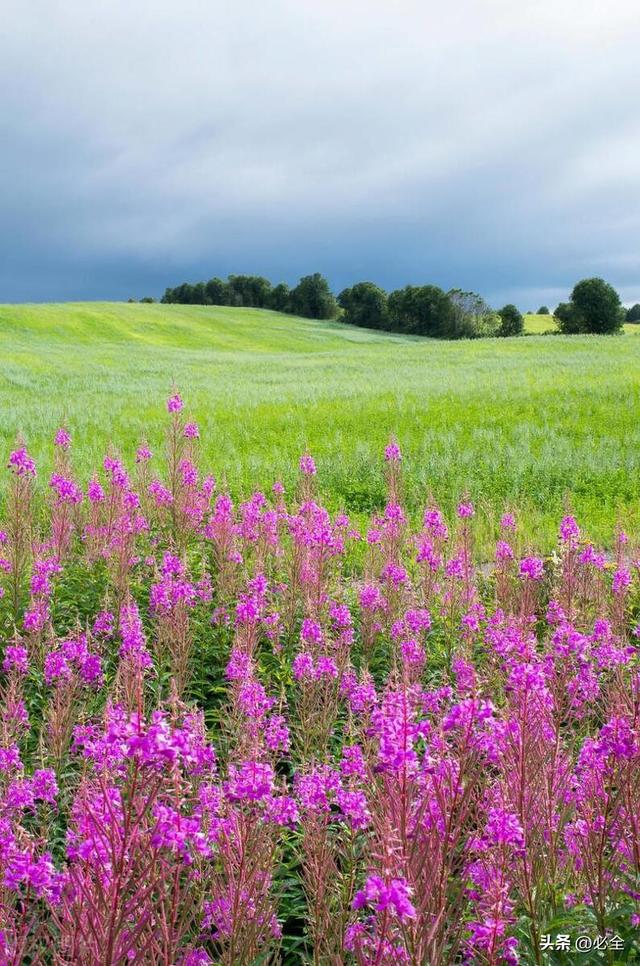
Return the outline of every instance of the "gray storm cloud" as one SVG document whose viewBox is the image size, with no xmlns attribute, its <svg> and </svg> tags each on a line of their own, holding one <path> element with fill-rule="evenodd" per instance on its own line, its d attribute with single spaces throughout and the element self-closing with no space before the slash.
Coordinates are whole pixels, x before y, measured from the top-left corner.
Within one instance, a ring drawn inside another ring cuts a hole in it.
<svg viewBox="0 0 640 966">
<path fill-rule="evenodd" d="M 499 0 L 459 0 L 455 3 L 312 0 L 222 3 L 217 0 L 110 0 L 5 0 L 0 55 L 0 91 L 4 145 L 0 157 L 0 300 L 123 297 L 161 292 L 165 285 L 236 271 L 294 280 L 310 270 L 326 272 L 335 288 L 368 277 L 388 287 L 420 281 L 474 288 L 494 302 L 514 299 L 525 309 L 564 298 L 570 285 L 583 275 L 604 274 L 628 300 L 640 300 L 640 164 L 640 73 L 637 68 L 640 9 L 634 0 L 538 0 L 516 4 Z"/>
</svg>

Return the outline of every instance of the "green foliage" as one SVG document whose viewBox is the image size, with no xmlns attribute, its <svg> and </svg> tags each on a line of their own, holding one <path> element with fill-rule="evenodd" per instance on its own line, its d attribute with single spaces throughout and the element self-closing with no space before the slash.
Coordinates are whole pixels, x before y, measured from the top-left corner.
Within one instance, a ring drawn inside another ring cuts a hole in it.
<svg viewBox="0 0 640 966">
<path fill-rule="evenodd" d="M 271 290 L 271 283 L 265 278 L 259 276 L 237 275 L 228 276 L 227 291 L 228 304 L 240 307 L 244 306 L 262 308 L 269 306 L 269 298 Z"/>
<path fill-rule="evenodd" d="M 500 320 L 500 327 L 498 335 L 502 337 L 517 336 L 523 334 L 524 330 L 524 318 L 516 306 L 512 304 L 506 304 L 498 313 Z"/>
<path fill-rule="evenodd" d="M 626 315 L 626 321 L 630 323 L 635 323 L 640 322 L 640 303 L 637 303 L 627 310 Z"/>
<path fill-rule="evenodd" d="M 560 303 L 557 307 L 554 313 L 554 317 L 558 323 L 560 330 L 567 334 L 575 333 L 579 331 L 578 322 L 577 318 L 574 314 L 572 303 Z"/>
<path fill-rule="evenodd" d="M 210 304 L 215 305 L 224 305 L 229 304 L 228 285 L 220 278 L 214 277 L 205 283 L 205 292 Z"/>
<path fill-rule="evenodd" d="M 299 284 L 290 292 L 290 311 L 303 317 L 315 319 L 333 319 L 337 313 L 337 303 L 329 288 L 327 280 L 318 272 L 301 278 Z"/>
<path fill-rule="evenodd" d="M 549 309 L 546 305 L 542 305 L 538 310 L 537 314 L 542 315 L 547 315 L 551 314 Z"/>
<path fill-rule="evenodd" d="M 308 318 L 326 319 L 334 318 L 337 312 L 337 305 L 326 280 L 318 273 L 303 278 L 291 292 L 285 282 L 272 287 L 270 281 L 262 276 L 240 275 L 230 275 L 226 282 L 216 277 L 195 284 L 184 283 L 174 288 L 167 288 L 161 301 L 165 304 L 204 305 L 226 305 L 238 308 L 268 308 L 278 311 L 296 314 Z"/>
<path fill-rule="evenodd" d="M 460 289 L 449 290 L 448 297 L 453 307 L 452 326 L 446 338 L 466 338 L 489 337 L 499 335 L 500 319 L 498 313 L 494 312 L 482 297 L 476 293 L 464 291 Z"/>
<path fill-rule="evenodd" d="M 447 338 L 453 327 L 454 312 L 450 297 L 441 289 L 433 284 L 423 286 L 408 286 L 390 293 L 388 303 L 392 330 L 409 334 L 430 336 L 438 338 Z"/>
<path fill-rule="evenodd" d="M 269 299 L 269 308 L 278 312 L 290 312 L 290 291 L 289 286 L 285 283 L 280 283 L 272 288 Z"/>
<path fill-rule="evenodd" d="M 338 298 L 338 303 L 344 311 L 342 321 L 348 324 L 374 329 L 387 329 L 389 320 L 388 311 L 388 300 L 386 292 L 372 282 L 361 282 L 342 291 Z"/>
<path fill-rule="evenodd" d="M 588 333 L 605 334 L 617 332 L 621 329 L 624 321 L 624 314 L 618 294 L 612 286 L 600 278 L 589 278 L 578 282 L 573 288 L 570 304 L 557 307 L 556 314 L 560 328 L 565 334 L 578 333 Z"/>
</svg>

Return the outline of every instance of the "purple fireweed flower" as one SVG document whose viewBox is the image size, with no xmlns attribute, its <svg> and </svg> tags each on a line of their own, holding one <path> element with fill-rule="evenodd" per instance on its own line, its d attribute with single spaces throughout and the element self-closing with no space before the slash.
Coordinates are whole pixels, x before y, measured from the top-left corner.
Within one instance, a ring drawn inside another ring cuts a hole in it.
<svg viewBox="0 0 640 966">
<path fill-rule="evenodd" d="M 177 392 L 168 398 L 167 403 L 167 411 L 170 413 L 179 413 L 183 408 L 183 402 L 180 394 Z"/>
<path fill-rule="evenodd" d="M 341 786 L 340 774 L 329 765 L 315 766 L 308 774 L 297 773 L 294 780 L 294 785 L 296 796 L 301 807 L 313 813 L 322 812 L 328 812 L 334 799 Z"/>
<path fill-rule="evenodd" d="M 640 747 L 637 735 L 627 719 L 619 717 L 613 717 L 601 728 L 598 744 L 598 753 L 605 755 L 609 755 L 615 758 L 624 759 L 631 759 L 638 754 Z"/>
<path fill-rule="evenodd" d="M 292 673 L 295 680 L 299 681 L 311 678 L 315 676 L 315 667 L 312 655 L 306 652 L 300 652 L 294 659 L 292 665 Z"/>
<path fill-rule="evenodd" d="M 135 460 L 137 464 L 148 462 L 152 457 L 152 452 L 146 444 L 142 444 L 137 450 Z"/>
<path fill-rule="evenodd" d="M 313 457 L 309 454 L 305 454 L 299 458 L 299 467 L 300 471 L 303 475 L 310 476 L 316 475 L 317 471 Z"/>
<path fill-rule="evenodd" d="M 315 676 L 318 678 L 326 677 L 331 678 L 338 678 L 338 668 L 333 658 L 326 656 L 320 656 L 317 660 L 315 668 Z"/>
<path fill-rule="evenodd" d="M 592 544 L 588 544 L 580 554 L 578 558 L 579 563 L 592 566 L 598 570 L 604 570 L 607 562 L 606 554 L 603 552 L 597 552 Z"/>
<path fill-rule="evenodd" d="M 396 442 L 392 441 L 386 446 L 384 457 L 386 462 L 398 463 L 402 460 L 402 456 L 400 448 Z"/>
<path fill-rule="evenodd" d="M 26 648 L 18 645 L 8 645 L 5 650 L 3 662 L 3 671 L 8 672 L 14 670 L 21 674 L 27 674 L 29 667 L 28 652 Z"/>
<path fill-rule="evenodd" d="M 228 799 L 233 802 L 255 802 L 272 795 L 274 783 L 274 774 L 272 766 L 268 763 L 255 761 L 246 761 L 238 765 L 230 764 L 229 769 L 229 777 L 224 786 Z"/>
<path fill-rule="evenodd" d="M 8 466 L 13 471 L 16 476 L 23 477 L 27 477 L 36 478 L 36 466 L 35 462 L 29 455 L 25 447 L 23 447 L 12 452 L 9 457 Z"/>
<path fill-rule="evenodd" d="M 135 664 L 142 669 L 153 667 L 153 661 L 147 649 L 142 623 L 137 605 L 131 600 L 120 609 L 120 631 L 122 642 L 120 649 L 120 656 L 127 658 L 132 658 Z"/>
<path fill-rule="evenodd" d="M 544 563 L 542 559 L 532 556 L 521 559 L 519 572 L 521 578 L 533 581 L 537 581 L 542 579 L 544 575 Z"/>
<path fill-rule="evenodd" d="M 631 575 L 629 571 L 625 569 L 619 569 L 614 572 L 612 583 L 612 592 L 616 595 L 624 594 L 631 584 Z"/>
<path fill-rule="evenodd" d="M 321 644 L 323 639 L 322 629 L 319 623 L 310 619 L 304 619 L 302 625 L 300 635 L 301 641 L 302 641 L 308 644 Z"/>
<path fill-rule="evenodd" d="M 66 451 L 71 445 L 71 437 L 66 428 L 62 427 L 56 431 L 54 438 L 54 445 Z"/>
<path fill-rule="evenodd" d="M 184 437 L 188 439 L 198 439 L 200 436 L 199 429 L 196 423 L 192 422 L 187 422 L 184 427 L 183 432 Z"/>
<path fill-rule="evenodd" d="M 485 827 L 484 835 L 488 844 L 494 846 L 507 845 L 512 847 L 516 854 L 522 852 L 525 846 L 523 829 L 516 815 L 502 808 L 494 808 L 489 810 Z"/>
<path fill-rule="evenodd" d="M 371 815 L 369 811 L 367 799 L 365 794 L 362 790 L 344 789 L 340 788 L 337 793 L 336 801 L 347 824 L 355 831 L 367 828 L 371 821 Z"/>
<path fill-rule="evenodd" d="M 515 531 L 517 527 L 516 520 L 514 514 L 507 512 L 502 515 L 500 523 L 500 528 L 504 530 L 511 531 Z"/>
<path fill-rule="evenodd" d="M 165 487 L 159 480 L 153 480 L 148 487 L 148 494 L 153 497 L 158 507 L 167 506 L 171 505 L 173 502 L 173 496 L 170 490 Z"/>
<path fill-rule="evenodd" d="M 83 495 L 81 490 L 74 481 L 63 477 L 57 473 L 53 473 L 48 484 L 57 493 L 57 501 L 59 505 L 65 503 L 73 505 L 80 503 L 83 499 Z"/>
<path fill-rule="evenodd" d="M 469 501 L 463 501 L 458 505 L 457 509 L 457 513 L 458 517 L 462 519 L 466 519 L 470 518 L 474 516 L 475 510 L 473 503 Z"/>
<path fill-rule="evenodd" d="M 390 582 L 396 588 L 408 582 L 408 574 L 404 567 L 391 561 L 382 569 L 381 578 Z"/>
<path fill-rule="evenodd" d="M 115 626 L 115 617 L 110 611 L 102 611 L 97 614 L 94 621 L 92 630 L 94 635 L 109 637 L 113 633 Z"/>
<path fill-rule="evenodd" d="M 289 796 L 276 796 L 265 799 L 265 812 L 267 819 L 277 825 L 288 827 L 294 827 L 300 820 L 300 816 L 298 807 L 294 799 Z"/>
<path fill-rule="evenodd" d="M 283 715 L 276 714 L 268 717 L 264 726 L 264 739 L 266 747 L 273 752 L 280 752 L 285 753 L 289 751 L 290 745 L 290 732 Z"/>
<path fill-rule="evenodd" d="M 448 540 L 448 529 L 441 512 L 437 507 L 430 507 L 425 512 L 423 519 L 424 527 L 428 529 L 433 537 L 442 540 Z"/>
<path fill-rule="evenodd" d="M 355 745 L 351 746 L 344 746 L 342 750 L 342 758 L 340 764 L 340 770 L 343 777 L 347 777 L 356 778 L 362 781 L 367 781 L 367 770 L 362 749 L 360 745 Z"/>
<path fill-rule="evenodd" d="M 38 769 L 33 773 L 32 780 L 32 787 L 33 797 L 35 800 L 44 801 L 50 804 L 54 804 L 58 793 L 58 788 L 55 773 L 52 769 Z"/>
<path fill-rule="evenodd" d="M 87 488 L 87 494 L 88 498 L 91 503 L 99 503 L 105 501 L 105 492 L 98 479 L 95 477 L 89 481 Z"/>
<path fill-rule="evenodd" d="M 504 562 L 505 561 L 509 561 L 514 559 L 514 552 L 512 547 L 507 541 L 499 540 L 496 544 L 496 560 Z"/>
<path fill-rule="evenodd" d="M 377 912 L 389 912 L 401 921 L 405 921 L 416 917 L 416 911 L 410 899 L 411 889 L 404 878 L 394 878 L 387 881 L 377 875 L 370 875 L 362 890 L 358 891 L 355 896 L 352 905 L 355 910 L 371 907 Z"/>
<path fill-rule="evenodd" d="M 580 537 L 580 530 L 574 516 L 567 515 L 562 519 L 559 532 L 561 541 L 564 543 L 576 544 Z"/>
</svg>

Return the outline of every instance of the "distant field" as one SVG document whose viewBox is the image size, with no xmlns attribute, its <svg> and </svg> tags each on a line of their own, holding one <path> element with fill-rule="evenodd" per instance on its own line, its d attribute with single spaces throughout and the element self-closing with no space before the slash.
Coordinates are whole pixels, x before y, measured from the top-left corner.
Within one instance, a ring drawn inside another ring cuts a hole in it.
<svg viewBox="0 0 640 966">
<path fill-rule="evenodd" d="M 550 315 L 543 315 L 527 313 L 524 317 L 525 321 L 525 332 L 529 334 L 540 334 L 558 331 L 557 323 L 554 317 Z"/>
<path fill-rule="evenodd" d="M 157 449 L 162 446 L 165 399 L 175 380 L 203 431 L 203 462 L 239 496 L 255 486 L 266 488 L 278 477 L 292 484 L 298 455 L 308 446 L 317 458 L 321 491 L 332 507 L 367 512 L 382 501 L 382 451 L 391 432 L 397 435 L 405 455 L 407 501 L 416 512 L 431 491 L 448 509 L 466 489 L 481 507 L 485 535 L 506 503 L 517 508 L 528 533 L 551 544 L 555 526 L 568 494 L 574 510 L 595 537 L 606 542 L 618 516 L 635 518 L 640 480 L 640 339 L 563 336 L 450 343 L 378 333 L 256 310 L 110 303 L 0 306 L 0 435 L 5 455 L 20 431 L 46 474 L 50 467 L 50 436 L 64 418 L 73 434 L 79 474 L 85 478 L 110 441 L 129 459 L 143 436 Z M 541 317 L 549 325 L 550 317 L 529 316 L 528 329 Z"/>
<path fill-rule="evenodd" d="M 558 326 L 554 317 L 550 315 L 543 315 L 528 313 L 524 315 L 525 325 L 525 332 L 528 334 L 541 334 L 558 331 Z M 640 324 L 634 324 L 626 323 L 623 327 L 625 333 L 635 335 L 640 334 Z"/>
</svg>

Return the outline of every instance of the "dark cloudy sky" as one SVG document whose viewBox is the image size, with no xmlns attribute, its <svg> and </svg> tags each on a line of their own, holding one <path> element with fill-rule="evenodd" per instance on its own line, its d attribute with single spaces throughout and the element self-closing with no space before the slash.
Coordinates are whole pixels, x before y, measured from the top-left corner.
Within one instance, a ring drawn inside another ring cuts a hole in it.
<svg viewBox="0 0 640 966">
<path fill-rule="evenodd" d="M 372 279 L 387 287 L 427 281 L 478 290 L 495 304 L 514 299 L 523 309 L 556 303 L 579 277 L 601 274 L 618 287 L 625 301 L 640 301 L 640 4 L 634 0 L 268 0 L 3 0 L 0 45 L 0 301 L 127 297 L 161 293 L 166 285 L 231 272 L 258 273 L 292 282 L 305 272 L 323 271 L 336 290 L 358 279 Z"/>
</svg>

